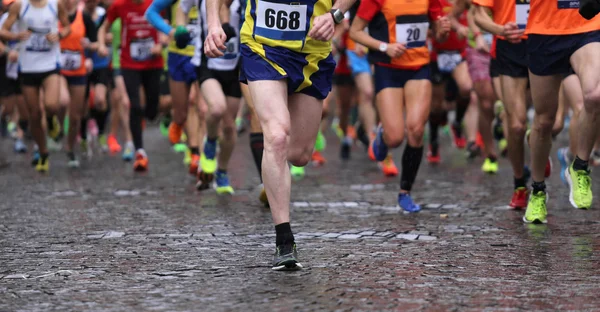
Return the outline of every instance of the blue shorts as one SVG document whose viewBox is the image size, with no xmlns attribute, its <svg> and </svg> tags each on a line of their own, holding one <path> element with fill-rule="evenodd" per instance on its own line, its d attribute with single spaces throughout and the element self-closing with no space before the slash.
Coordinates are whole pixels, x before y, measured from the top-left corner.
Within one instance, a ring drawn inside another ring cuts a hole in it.
<svg viewBox="0 0 600 312">
<path fill-rule="evenodd" d="M 243 83 L 247 83 L 247 81 L 276 80 L 287 79 L 288 89 L 288 94 L 301 93 L 320 99 L 325 99 L 331 90 L 332 86 L 332 78 L 336 64 L 331 53 L 327 54 L 307 54 L 295 52 L 279 47 L 273 47 L 262 45 L 264 52 L 265 58 L 254 52 L 245 44 L 240 44 L 241 62 L 240 75 L 239 80 Z M 310 63 L 307 59 L 313 60 Z"/>
<path fill-rule="evenodd" d="M 347 49 L 346 54 L 348 58 L 348 63 L 350 67 L 352 75 L 355 76 L 362 73 L 366 73 L 371 74 L 371 70 L 369 62 L 366 54 L 361 57 L 360 57 L 353 51 L 348 51 Z"/>
<path fill-rule="evenodd" d="M 197 80 L 196 68 L 191 62 L 192 57 L 175 53 L 169 52 L 167 61 L 168 63 L 168 72 L 171 79 L 178 82 L 184 82 L 190 85 Z"/>
<path fill-rule="evenodd" d="M 410 80 L 429 80 L 431 75 L 430 66 L 426 64 L 417 70 L 408 70 L 400 69 L 377 65 L 375 65 L 374 75 L 375 85 L 375 94 L 386 88 L 404 88 L 405 84 Z"/>
<path fill-rule="evenodd" d="M 595 42 L 600 42 L 600 31 L 594 31 L 585 33 L 568 35 L 544 35 L 530 34 L 527 41 L 527 49 L 529 61 L 529 70 L 537 76 L 562 75 L 568 74 L 571 70 L 570 57 L 579 49 L 587 44 Z"/>
<path fill-rule="evenodd" d="M 515 78 L 528 78 L 528 72 L 527 51 L 528 47 L 527 40 L 524 40 L 519 43 L 514 44 L 504 40 L 498 39 L 496 45 L 496 56 L 498 67 L 498 74 Z"/>
<path fill-rule="evenodd" d="M 86 86 L 87 84 L 87 78 L 89 78 L 85 75 L 81 76 L 66 76 L 67 75 L 64 76 L 69 86 Z"/>
</svg>

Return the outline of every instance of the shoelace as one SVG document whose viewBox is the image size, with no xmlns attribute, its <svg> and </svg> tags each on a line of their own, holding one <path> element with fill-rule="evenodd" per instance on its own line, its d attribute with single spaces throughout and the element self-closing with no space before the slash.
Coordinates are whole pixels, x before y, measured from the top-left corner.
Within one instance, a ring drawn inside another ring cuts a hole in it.
<svg viewBox="0 0 600 312">
<path fill-rule="evenodd" d="M 545 201 L 546 198 L 544 193 L 539 192 L 539 193 L 532 196 L 532 198 L 533 210 L 534 214 L 538 214 L 543 211 L 543 208 Z"/>
<path fill-rule="evenodd" d="M 578 177 L 577 179 L 578 187 L 580 191 L 584 196 L 588 196 L 588 191 L 590 187 L 591 181 L 591 179 L 588 173 L 584 171 L 578 171 Z"/>
</svg>

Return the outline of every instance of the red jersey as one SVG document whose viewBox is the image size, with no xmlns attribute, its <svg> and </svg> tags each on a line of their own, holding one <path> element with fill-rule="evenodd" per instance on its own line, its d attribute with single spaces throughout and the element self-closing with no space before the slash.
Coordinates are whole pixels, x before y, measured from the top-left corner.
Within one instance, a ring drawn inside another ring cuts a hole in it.
<svg viewBox="0 0 600 312">
<path fill-rule="evenodd" d="M 153 0 L 144 0 L 138 3 L 133 0 L 116 0 L 109 8 L 106 15 L 108 22 L 112 23 L 115 19 L 120 18 L 122 23 L 121 40 L 121 68 L 126 69 L 142 70 L 147 69 L 161 69 L 164 67 L 162 55 L 155 56 L 151 54 L 151 50 L 158 42 L 158 32 L 146 19 L 144 15 Z"/>
<path fill-rule="evenodd" d="M 349 38 L 348 32 L 345 32 L 341 39 L 340 46 L 343 50 L 344 51 L 339 51 L 340 55 L 340 56 L 333 74 L 342 75 L 350 75 L 351 71 L 348 65 L 346 53 L 345 49 L 346 50 L 347 48 L 346 43 Z"/>
<path fill-rule="evenodd" d="M 465 38 L 460 39 L 456 31 L 452 30 L 449 34 L 447 40 L 441 43 L 437 42 L 434 37 L 432 40 L 432 45 L 433 49 L 431 55 L 433 60 L 435 60 L 437 55 L 437 51 L 454 51 L 458 52 L 462 54 L 465 50 L 467 45 L 467 39 Z M 447 0 L 440 0 L 443 7 L 442 8 L 444 15 L 452 14 L 453 5 Z M 459 21 L 461 25 L 467 26 L 467 12 L 465 11 L 460 15 Z"/>
</svg>

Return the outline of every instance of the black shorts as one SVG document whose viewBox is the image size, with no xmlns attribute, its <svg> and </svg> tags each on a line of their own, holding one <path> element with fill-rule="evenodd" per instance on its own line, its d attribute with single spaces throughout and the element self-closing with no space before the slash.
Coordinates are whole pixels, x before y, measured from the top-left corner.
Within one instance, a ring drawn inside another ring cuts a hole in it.
<svg viewBox="0 0 600 312">
<path fill-rule="evenodd" d="M 528 78 L 529 74 L 528 67 L 527 40 L 524 40 L 516 44 L 511 43 L 505 40 L 498 39 L 496 47 L 496 57 L 499 75 L 509 76 L 515 78 Z"/>
<path fill-rule="evenodd" d="M 160 96 L 166 96 L 170 95 L 169 76 L 168 70 L 167 72 L 166 70 L 161 74 L 160 81 Z"/>
<path fill-rule="evenodd" d="M 50 71 L 39 73 L 24 73 L 20 72 L 19 75 L 19 80 L 20 78 L 22 86 L 40 87 L 43 83 L 45 79 L 52 75 L 59 75 L 60 73 L 59 69 L 55 69 Z"/>
<path fill-rule="evenodd" d="M 490 65 L 490 76 L 493 78 L 499 77 L 499 73 L 498 64 L 497 60 L 495 58 L 491 58 Z"/>
<path fill-rule="evenodd" d="M 453 77 L 449 77 L 449 81 L 448 79 L 445 86 L 445 100 L 448 102 L 456 101 L 458 99 L 459 91 L 458 85 Z"/>
<path fill-rule="evenodd" d="M 335 85 L 346 86 L 350 86 L 354 85 L 354 79 L 352 75 L 350 74 L 334 74 L 333 77 L 333 84 Z"/>
<path fill-rule="evenodd" d="M 431 70 L 431 74 L 430 81 L 435 85 L 443 84 L 443 83 L 453 79 L 452 77 L 452 73 L 445 72 L 441 72 L 438 65 L 436 61 L 432 61 L 429 66 L 430 66 Z"/>
<path fill-rule="evenodd" d="M 205 64 L 207 62 L 203 62 L 202 66 L 196 67 L 196 69 L 199 85 L 202 85 L 203 82 L 209 79 L 213 79 L 217 80 L 220 84 L 225 95 L 236 98 L 241 98 L 242 95 L 241 90 L 239 76 L 239 66 L 233 70 L 229 71 L 221 71 L 209 69 Z"/>
<path fill-rule="evenodd" d="M 111 87 L 113 84 L 113 79 L 112 74 L 110 68 L 107 67 L 105 68 L 94 69 L 90 74 L 88 80 L 89 84 L 93 85 L 98 84 L 99 84 L 103 85 L 107 87 Z"/>
<path fill-rule="evenodd" d="M 14 95 L 21 95 L 21 85 L 19 81 L 11 78 L 7 77 L 5 67 L 6 69 L 6 64 L 7 60 L 6 56 L 0 57 L 0 97 L 6 97 Z"/>
<path fill-rule="evenodd" d="M 527 50 L 529 61 L 529 68 L 533 74 L 540 76 L 556 75 L 569 73 L 571 69 L 570 58 L 576 51 L 585 45 L 595 42 L 600 42 L 600 31 L 591 31 L 586 33 L 567 35 L 544 35 L 530 34 L 527 43 Z"/>
</svg>

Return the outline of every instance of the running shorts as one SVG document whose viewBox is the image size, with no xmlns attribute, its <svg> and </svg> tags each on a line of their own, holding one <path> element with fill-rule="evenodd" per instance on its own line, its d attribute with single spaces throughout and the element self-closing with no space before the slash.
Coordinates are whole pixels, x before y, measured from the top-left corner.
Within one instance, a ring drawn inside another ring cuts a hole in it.
<svg viewBox="0 0 600 312">
<path fill-rule="evenodd" d="M 375 94 L 386 88 L 404 88 L 405 84 L 410 80 L 429 80 L 431 75 L 430 66 L 426 65 L 416 70 L 409 70 L 393 68 L 376 64 L 374 73 L 375 87 Z"/>
<path fill-rule="evenodd" d="M 89 83 L 93 85 L 98 84 L 105 85 L 103 86 L 109 87 L 113 85 L 112 73 L 110 68 L 106 67 L 107 68 L 101 68 L 95 69 L 90 73 L 89 78 Z"/>
<path fill-rule="evenodd" d="M 368 60 L 367 54 L 363 55 L 362 57 L 357 55 L 354 51 L 348 50 L 346 52 L 347 60 L 351 70 L 352 75 L 355 76 L 359 74 L 364 73 L 371 74 L 371 69 Z"/>
<path fill-rule="evenodd" d="M 68 76 L 64 75 L 68 85 L 71 86 L 86 86 L 86 88 L 88 83 L 88 79 L 87 75 L 75 76 Z"/>
<path fill-rule="evenodd" d="M 224 95 L 236 98 L 241 98 L 242 94 L 239 79 L 239 66 L 233 70 L 227 71 L 212 70 L 207 67 L 207 62 L 203 62 L 201 66 L 196 67 L 196 73 L 200 86 L 204 82 L 209 79 L 214 79 L 218 81 L 222 88 Z"/>
<path fill-rule="evenodd" d="M 39 73 L 24 73 L 20 72 L 19 75 L 19 79 L 21 80 L 21 84 L 24 86 L 40 87 L 43 83 L 45 79 L 52 75 L 59 74 L 60 70 L 58 68 L 53 70 L 45 72 Z"/>
<path fill-rule="evenodd" d="M 491 57 L 489 53 L 483 52 L 470 47 L 468 47 L 466 51 L 467 61 L 470 76 L 473 82 L 487 81 L 491 81 L 490 72 L 490 67 Z"/>
<path fill-rule="evenodd" d="M 242 62 L 239 78 L 241 82 L 267 80 L 280 80 L 287 77 L 288 94 L 298 93 L 302 93 L 322 100 L 326 98 L 332 87 L 332 77 L 336 65 L 331 53 L 320 53 L 308 54 L 291 51 L 285 48 L 262 45 L 263 51 L 254 52 L 246 44 L 241 44 L 240 49 Z"/>
<path fill-rule="evenodd" d="M 527 51 L 527 40 L 524 40 L 519 43 L 514 44 L 507 41 L 498 39 L 496 46 L 496 57 L 498 64 L 498 71 L 500 75 L 516 78 L 528 78 L 529 74 L 528 72 Z"/>
<path fill-rule="evenodd" d="M 6 68 L 7 56 L 2 56 L 4 57 L 0 57 L 0 97 L 6 97 L 14 95 L 18 95 L 21 94 L 21 90 L 20 83 L 18 79 L 13 79 L 7 76 L 6 70 L 1 70 Z"/>
<path fill-rule="evenodd" d="M 490 63 L 490 67 L 489 71 L 491 78 L 495 78 L 499 77 L 498 66 L 497 60 L 495 58 L 491 58 Z"/>
<path fill-rule="evenodd" d="M 190 85 L 197 80 L 196 66 L 194 66 L 191 62 L 192 57 L 175 53 L 169 53 L 167 60 L 168 64 L 168 69 L 170 78 L 174 81 L 180 82 L 184 82 L 189 85 Z"/>
<path fill-rule="evenodd" d="M 568 35 L 546 35 L 530 34 L 527 43 L 527 50 L 529 61 L 529 68 L 532 73 L 538 76 L 543 76 L 563 74 L 567 74 L 571 70 L 570 57 L 579 49 L 587 44 L 595 42 L 600 42 L 600 31 L 594 31 L 585 33 Z"/>
</svg>

